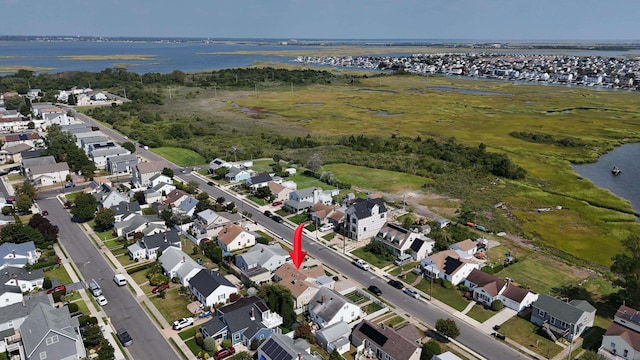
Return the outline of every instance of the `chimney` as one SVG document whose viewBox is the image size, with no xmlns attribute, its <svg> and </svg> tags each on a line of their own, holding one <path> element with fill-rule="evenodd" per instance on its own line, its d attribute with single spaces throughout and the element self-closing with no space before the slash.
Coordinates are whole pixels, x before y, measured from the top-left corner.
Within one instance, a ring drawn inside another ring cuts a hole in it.
<svg viewBox="0 0 640 360">
<path fill-rule="evenodd" d="M 321 303 L 323 306 L 325 298 L 323 294 L 321 297 Z"/>
<path fill-rule="evenodd" d="M 301 353 L 298 353 L 298 355 L 297 359 L 300 360 L 302 359 L 302 357 Z"/>
<path fill-rule="evenodd" d="M 17 257 L 16 256 L 16 251 L 14 250 L 13 249 L 12 254 L 13 258 Z"/>
<path fill-rule="evenodd" d="M 182 259 L 182 263 L 186 262 L 185 261 L 185 257 L 183 255 Z"/>
<path fill-rule="evenodd" d="M 167 233 L 165 231 L 164 236 L 164 242 L 166 243 L 168 241 L 167 237 Z"/>
<path fill-rule="evenodd" d="M 251 311 L 251 317 L 250 315 L 251 320 L 255 320 L 255 310 L 252 306 Z"/>
</svg>

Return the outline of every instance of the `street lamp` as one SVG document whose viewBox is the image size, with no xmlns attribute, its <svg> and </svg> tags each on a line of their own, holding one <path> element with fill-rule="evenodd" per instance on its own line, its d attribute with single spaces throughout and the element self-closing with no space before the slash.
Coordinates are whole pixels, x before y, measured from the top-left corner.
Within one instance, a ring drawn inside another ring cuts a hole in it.
<svg viewBox="0 0 640 360">
<path fill-rule="evenodd" d="M 85 271 L 85 265 L 92 263 L 90 261 L 86 261 L 86 262 L 82 264 L 82 272 L 84 273 Z M 86 287 L 86 282 L 84 274 L 82 274 L 81 274 L 84 281 Z"/>
</svg>

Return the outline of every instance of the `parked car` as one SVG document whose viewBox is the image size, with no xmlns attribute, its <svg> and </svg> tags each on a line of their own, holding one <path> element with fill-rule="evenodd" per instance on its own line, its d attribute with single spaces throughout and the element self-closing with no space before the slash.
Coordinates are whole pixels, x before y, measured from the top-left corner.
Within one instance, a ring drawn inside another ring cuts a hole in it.
<svg viewBox="0 0 640 360">
<path fill-rule="evenodd" d="M 7 197 L 6 202 L 7 200 L 7 203 L 11 204 L 16 201 L 16 198 L 13 196 L 9 196 L 11 197 Z"/>
<path fill-rule="evenodd" d="M 41 212 L 42 216 L 48 216 L 49 214 L 47 210 L 44 210 Z"/>
<path fill-rule="evenodd" d="M 355 259 L 351 262 L 358 267 L 363 270 L 369 270 L 370 266 L 367 262 L 361 259 Z"/>
<path fill-rule="evenodd" d="M 63 186 L 66 188 L 72 188 L 76 186 L 74 183 L 67 183 Z"/>
<path fill-rule="evenodd" d="M 397 289 L 402 289 L 404 286 L 402 282 L 397 280 L 389 280 L 388 284 L 393 287 Z"/>
<path fill-rule="evenodd" d="M 193 325 L 194 321 L 195 320 L 191 317 L 187 317 L 189 318 L 182 318 L 178 320 L 174 321 L 172 326 L 174 330 L 178 330 L 182 329 L 191 325 Z"/>
<path fill-rule="evenodd" d="M 283 221 L 284 221 L 282 217 L 275 215 L 273 217 L 272 215 L 272 219 L 277 222 L 279 223 L 283 223 Z"/>
<path fill-rule="evenodd" d="M 208 180 L 207 185 L 211 186 L 215 186 L 215 183 L 211 181 L 209 181 Z"/>
<path fill-rule="evenodd" d="M 105 296 L 101 295 L 97 297 L 96 300 L 100 306 L 103 306 L 108 304 L 108 302 Z"/>
<path fill-rule="evenodd" d="M 376 295 L 380 296 L 382 293 L 382 292 L 378 287 L 374 285 L 370 285 L 367 289 Z"/>
<path fill-rule="evenodd" d="M 281 201 L 274 201 L 272 204 L 272 206 L 279 206 L 283 204 L 283 202 Z"/>
<path fill-rule="evenodd" d="M 335 229 L 334 228 L 334 224 L 332 223 L 322 225 L 319 229 L 319 231 L 323 232 L 327 231 Z"/>
<path fill-rule="evenodd" d="M 220 350 L 215 353 L 215 359 L 218 360 L 228 357 L 234 354 L 235 354 L 235 348 L 233 347 L 229 347 L 231 348 L 225 348 Z"/>
<path fill-rule="evenodd" d="M 405 288 L 404 291 L 406 294 L 416 299 L 419 299 L 420 297 L 419 293 L 414 289 L 410 288 Z"/>
<path fill-rule="evenodd" d="M 265 210 L 264 213 L 265 216 L 270 217 L 272 216 L 272 214 L 269 210 Z"/>
<path fill-rule="evenodd" d="M 48 294 L 52 294 L 56 292 L 66 292 L 66 288 L 65 285 L 59 285 L 53 288 L 48 290 L 47 293 Z"/>
<path fill-rule="evenodd" d="M 126 347 L 132 345 L 133 341 L 132 338 L 125 328 L 121 328 L 117 329 L 116 334 L 118 338 L 122 345 Z"/>
<path fill-rule="evenodd" d="M 153 294 L 159 293 L 162 289 L 166 290 L 170 288 L 170 286 L 168 283 L 164 283 L 164 284 L 159 285 L 153 288 L 152 291 Z"/>
</svg>

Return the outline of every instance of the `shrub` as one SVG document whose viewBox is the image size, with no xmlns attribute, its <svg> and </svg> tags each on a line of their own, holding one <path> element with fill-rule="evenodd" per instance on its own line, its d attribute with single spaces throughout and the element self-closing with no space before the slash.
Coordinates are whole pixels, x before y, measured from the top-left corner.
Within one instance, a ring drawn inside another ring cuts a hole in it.
<svg viewBox="0 0 640 360">
<path fill-rule="evenodd" d="M 202 347 L 203 346 L 204 338 L 203 334 L 200 332 L 196 332 L 195 337 L 195 341 L 197 345 Z M 201 357 L 200 355 L 199 357 Z"/>
<path fill-rule="evenodd" d="M 75 303 L 70 303 L 67 305 L 69 313 L 74 313 L 78 311 L 79 310 L 79 306 Z"/>
<path fill-rule="evenodd" d="M 78 320 L 80 328 L 81 327 L 82 327 L 90 325 L 95 325 L 98 323 L 98 319 L 94 317 L 92 317 L 88 315 L 81 315 Z"/>
<path fill-rule="evenodd" d="M 241 297 L 242 296 L 237 293 L 234 293 L 229 296 L 229 298 L 230 302 L 234 302 L 240 299 Z"/>
<path fill-rule="evenodd" d="M 446 281 L 442 281 L 441 286 L 446 289 L 451 289 L 455 286 L 450 282 L 445 280 Z"/>
<path fill-rule="evenodd" d="M 502 301 L 500 300 L 494 300 L 491 305 L 491 309 L 494 311 L 498 311 L 504 308 L 504 305 Z"/>
<path fill-rule="evenodd" d="M 436 340 L 432 339 L 422 345 L 422 351 L 420 359 L 423 360 L 431 360 L 431 359 L 434 355 L 438 355 L 442 353 L 442 350 L 440 345 Z"/>
<path fill-rule="evenodd" d="M 204 350 L 208 352 L 215 351 L 216 349 L 216 342 L 214 338 L 212 337 L 206 337 L 203 342 L 203 344 L 202 346 Z"/>
<path fill-rule="evenodd" d="M 226 339 L 222 341 L 221 346 L 224 348 L 230 348 L 232 346 L 232 342 L 231 339 Z"/>
<path fill-rule="evenodd" d="M 43 284 L 43 288 L 48 290 L 52 288 L 52 284 L 51 279 L 47 278 L 44 278 Z"/>
</svg>

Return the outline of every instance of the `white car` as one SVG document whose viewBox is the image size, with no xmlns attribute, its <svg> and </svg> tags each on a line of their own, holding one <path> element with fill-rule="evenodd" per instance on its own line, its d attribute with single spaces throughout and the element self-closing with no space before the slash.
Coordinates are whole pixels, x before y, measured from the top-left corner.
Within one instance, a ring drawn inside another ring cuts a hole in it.
<svg viewBox="0 0 640 360">
<path fill-rule="evenodd" d="M 351 262 L 358 267 L 363 270 L 369 270 L 370 266 L 367 262 L 361 259 L 355 259 Z"/>
<path fill-rule="evenodd" d="M 331 230 L 334 228 L 334 224 L 332 223 L 328 223 L 330 224 L 325 224 L 320 227 L 319 230 L 319 231 L 323 232 Z"/>
<path fill-rule="evenodd" d="M 403 291 L 408 295 L 416 299 L 419 299 L 420 297 L 419 293 L 414 289 L 410 288 L 405 288 Z"/>
<path fill-rule="evenodd" d="M 187 317 L 189 318 L 182 318 L 178 320 L 174 321 L 173 326 L 172 326 L 174 330 L 179 330 L 194 324 L 194 319 L 191 317 Z"/>
<path fill-rule="evenodd" d="M 105 296 L 101 295 L 97 297 L 96 300 L 100 306 L 103 306 L 108 304 L 108 302 Z"/>
</svg>

